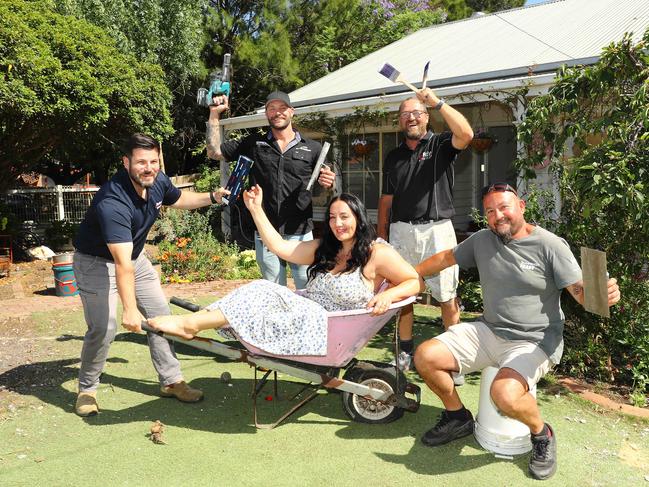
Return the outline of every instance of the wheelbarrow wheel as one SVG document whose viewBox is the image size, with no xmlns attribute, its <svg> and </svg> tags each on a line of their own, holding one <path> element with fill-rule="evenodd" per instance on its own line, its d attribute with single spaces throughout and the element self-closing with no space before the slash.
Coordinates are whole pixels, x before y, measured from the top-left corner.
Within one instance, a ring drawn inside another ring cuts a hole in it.
<svg viewBox="0 0 649 487">
<path fill-rule="evenodd" d="M 342 396 L 342 402 L 345 413 L 353 420 L 357 422 L 376 424 L 382 424 L 394 421 L 403 416 L 404 410 L 395 406 L 386 404 L 343 391 Z M 346 372 L 344 379 L 356 382 L 363 385 L 392 393 L 396 392 L 396 372 L 393 367 L 383 368 L 365 363 L 361 363 Z M 405 387 L 406 381 L 404 376 L 400 381 L 401 390 Z"/>
</svg>

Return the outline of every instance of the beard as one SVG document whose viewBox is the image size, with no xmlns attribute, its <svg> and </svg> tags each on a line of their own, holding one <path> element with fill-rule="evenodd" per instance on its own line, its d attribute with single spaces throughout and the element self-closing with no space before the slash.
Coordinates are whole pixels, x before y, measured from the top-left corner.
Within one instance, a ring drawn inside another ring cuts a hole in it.
<svg viewBox="0 0 649 487">
<path fill-rule="evenodd" d="M 149 176 L 153 175 L 153 179 L 148 181 L 144 181 L 140 175 L 133 172 L 129 170 L 129 176 L 132 181 L 143 188 L 148 188 L 152 187 L 156 180 L 159 173 L 153 173 L 146 175 Z"/>
<path fill-rule="evenodd" d="M 419 141 L 427 132 L 427 127 L 418 125 L 414 127 L 406 127 L 403 131 L 405 138 L 409 140 L 414 140 Z"/>
<path fill-rule="evenodd" d="M 501 230 L 497 230 L 497 226 L 493 227 L 489 226 L 489 228 L 501 241 L 505 246 L 513 240 L 512 233 L 512 226 L 510 221 L 509 226 L 505 229 Z"/>
<path fill-rule="evenodd" d="M 288 127 L 291 123 L 291 118 L 288 117 L 284 119 L 277 117 L 272 119 L 268 119 L 269 125 L 273 128 L 278 130 L 282 130 Z"/>
</svg>

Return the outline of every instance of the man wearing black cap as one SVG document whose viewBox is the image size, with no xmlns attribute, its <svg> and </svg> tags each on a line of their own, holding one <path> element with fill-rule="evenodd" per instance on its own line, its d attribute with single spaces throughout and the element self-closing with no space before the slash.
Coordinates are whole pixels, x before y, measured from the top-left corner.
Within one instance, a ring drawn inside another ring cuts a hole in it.
<svg viewBox="0 0 649 487">
<path fill-rule="evenodd" d="M 265 106 L 265 112 L 270 128 L 265 135 L 255 133 L 239 140 L 221 141 L 220 126 L 220 115 L 228 109 L 227 96 L 214 97 L 214 104 L 210 106 L 210 115 L 207 125 L 207 155 L 212 159 L 233 161 L 243 154 L 255 161 L 250 173 L 250 184 L 260 184 L 264 192 L 264 209 L 274 227 L 287 240 L 312 241 L 312 202 L 311 193 L 305 189 L 321 150 L 321 144 L 304 137 L 291 125 L 294 111 L 288 95 L 280 90 L 268 94 Z M 264 278 L 286 286 L 286 263 L 270 252 L 263 244 L 257 233 L 255 233 L 256 258 Z M 305 288 L 307 279 L 306 267 L 289 264 L 296 288 Z M 317 180 L 322 187 L 328 188 L 333 185 L 335 174 L 324 165 Z"/>
</svg>

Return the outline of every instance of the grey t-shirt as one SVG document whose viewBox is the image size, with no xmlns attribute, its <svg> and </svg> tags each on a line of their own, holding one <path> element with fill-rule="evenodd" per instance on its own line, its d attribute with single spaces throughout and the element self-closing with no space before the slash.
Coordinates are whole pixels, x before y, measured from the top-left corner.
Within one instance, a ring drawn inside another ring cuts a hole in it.
<svg viewBox="0 0 649 487">
<path fill-rule="evenodd" d="M 496 335 L 508 340 L 524 340 L 537 343 L 554 364 L 559 363 L 563 350 L 563 338 L 564 316 L 559 303 L 562 289 L 583 279 L 581 270 L 566 241 L 541 227 L 536 226 L 529 236 L 504 244 L 490 229 L 483 229 L 459 244 L 454 250 L 455 259 L 461 268 L 478 267 L 482 289 L 484 310 L 482 319 Z"/>
</svg>

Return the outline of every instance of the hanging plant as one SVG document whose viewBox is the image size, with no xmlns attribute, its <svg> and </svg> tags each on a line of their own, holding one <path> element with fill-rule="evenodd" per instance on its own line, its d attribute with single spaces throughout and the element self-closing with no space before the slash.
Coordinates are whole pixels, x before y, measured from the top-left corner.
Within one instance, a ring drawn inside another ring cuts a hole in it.
<svg viewBox="0 0 649 487">
<path fill-rule="evenodd" d="M 363 157 L 369 155 L 375 147 L 374 143 L 365 139 L 359 139 L 357 138 L 352 141 L 351 145 L 353 153 L 356 157 Z"/>
<path fill-rule="evenodd" d="M 488 132 L 486 128 L 479 128 L 474 132 L 474 136 L 470 144 L 473 150 L 478 153 L 483 153 L 489 151 L 496 142 L 497 144 L 497 139 L 492 135 Z"/>
</svg>

